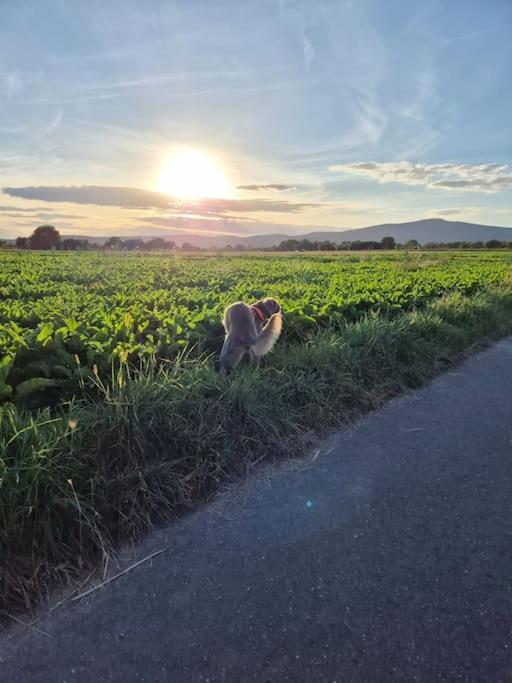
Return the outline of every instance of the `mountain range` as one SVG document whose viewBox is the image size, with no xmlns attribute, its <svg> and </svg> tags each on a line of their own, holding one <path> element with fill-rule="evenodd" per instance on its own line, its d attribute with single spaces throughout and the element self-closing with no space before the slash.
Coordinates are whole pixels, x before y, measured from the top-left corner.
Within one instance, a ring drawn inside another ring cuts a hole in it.
<svg viewBox="0 0 512 683">
<path fill-rule="evenodd" d="M 228 235 L 181 233 L 160 229 L 153 229 L 150 234 L 137 235 L 145 240 L 155 236 L 164 237 L 180 245 L 185 241 L 204 248 L 222 248 L 229 244 L 257 248 L 272 247 L 287 239 L 307 239 L 311 241 L 323 241 L 327 240 L 337 243 L 356 240 L 367 241 L 379 241 L 385 236 L 393 236 L 397 242 L 403 243 L 409 240 L 417 240 L 421 245 L 429 242 L 484 241 L 495 239 L 502 241 L 512 241 L 512 228 L 507 228 L 434 218 L 401 223 L 387 223 L 361 228 L 338 231 L 334 229 L 322 229 L 302 234 L 280 233 L 255 235 L 243 237 Z M 87 239 L 102 245 L 109 237 L 74 235 L 77 239 Z M 130 234 L 130 239 L 138 236 Z M 73 235 L 63 235 L 63 237 L 70 237 Z"/>
</svg>

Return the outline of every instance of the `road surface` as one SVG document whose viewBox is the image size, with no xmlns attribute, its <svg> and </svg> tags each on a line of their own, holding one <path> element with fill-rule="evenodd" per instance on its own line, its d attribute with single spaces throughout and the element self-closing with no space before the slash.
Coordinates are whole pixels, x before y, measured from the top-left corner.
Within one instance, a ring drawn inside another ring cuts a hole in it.
<svg viewBox="0 0 512 683">
<path fill-rule="evenodd" d="M 234 490 L 169 528 L 155 533 L 137 550 L 139 558 L 169 544 L 169 550 L 80 601 L 66 603 L 36 625 L 50 637 L 28 630 L 0 642 L 0 680 L 13 682 L 188 681 L 331 681 L 512 681 L 512 340 L 505 340 L 442 376 L 424 389 L 393 401 L 348 430 L 335 435 L 306 462 L 287 464 L 272 473 L 262 468 L 236 496 Z"/>
</svg>

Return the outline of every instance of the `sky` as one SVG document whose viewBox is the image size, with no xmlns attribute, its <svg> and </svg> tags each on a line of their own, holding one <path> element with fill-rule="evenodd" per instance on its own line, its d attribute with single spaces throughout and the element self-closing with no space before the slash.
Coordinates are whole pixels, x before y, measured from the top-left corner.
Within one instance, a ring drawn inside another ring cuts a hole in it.
<svg viewBox="0 0 512 683">
<path fill-rule="evenodd" d="M 239 235 L 285 232 L 296 234 L 317 228 L 340 229 L 434 217 L 512 227 L 512 2 L 508 0 L 349 0 L 108 0 L 0 0 L 0 238 L 28 234 L 41 223 L 53 223 L 63 234 L 112 235 L 203 232 Z"/>
</svg>

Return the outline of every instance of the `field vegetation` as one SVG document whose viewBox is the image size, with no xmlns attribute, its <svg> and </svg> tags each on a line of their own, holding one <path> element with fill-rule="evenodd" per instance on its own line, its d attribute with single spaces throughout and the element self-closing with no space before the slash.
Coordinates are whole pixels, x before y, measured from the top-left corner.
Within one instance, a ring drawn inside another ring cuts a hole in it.
<svg viewBox="0 0 512 683">
<path fill-rule="evenodd" d="M 42 596 L 53 580 L 71 580 L 90 568 L 105 566 L 120 541 L 139 536 L 155 524 L 166 522 L 213 493 L 221 481 L 242 474 L 262 459 L 294 455 L 313 441 L 322 429 L 345 424 L 403 389 L 418 386 L 476 346 L 512 331 L 512 252 L 358 254 L 187 256 L 165 253 L 45 252 L 0 252 L 0 609 L 30 605 Z M 215 370 L 215 356 L 222 342 L 221 316 L 224 306 L 237 300 L 252 301 L 268 295 L 278 298 L 283 306 L 285 332 L 272 355 L 257 369 L 244 367 L 226 379 Z"/>
</svg>

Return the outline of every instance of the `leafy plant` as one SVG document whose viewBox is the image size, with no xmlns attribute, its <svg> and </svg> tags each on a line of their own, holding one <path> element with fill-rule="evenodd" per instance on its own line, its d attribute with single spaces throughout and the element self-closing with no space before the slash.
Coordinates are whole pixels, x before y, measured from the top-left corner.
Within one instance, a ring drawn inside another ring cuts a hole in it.
<svg viewBox="0 0 512 683">
<path fill-rule="evenodd" d="M 423 308 L 430 302 L 454 291 L 470 297 L 511 277 L 512 254 L 504 253 L 437 253 L 435 259 L 420 253 L 350 256 L 346 254 L 285 256 L 252 255 L 234 256 L 83 253 L 18 253 L 0 252 L 0 401 L 14 400 L 33 406 L 51 404 L 85 390 L 95 390 L 89 379 L 94 365 L 102 378 L 110 375 L 124 353 L 131 366 L 140 367 L 146 359 L 172 360 L 187 346 L 195 355 L 219 351 L 223 335 L 221 320 L 223 307 L 237 300 L 252 301 L 271 294 L 281 301 L 285 318 L 284 341 L 306 341 L 323 329 L 337 329 L 347 321 L 357 321 L 369 313 L 389 316 Z"/>
</svg>

